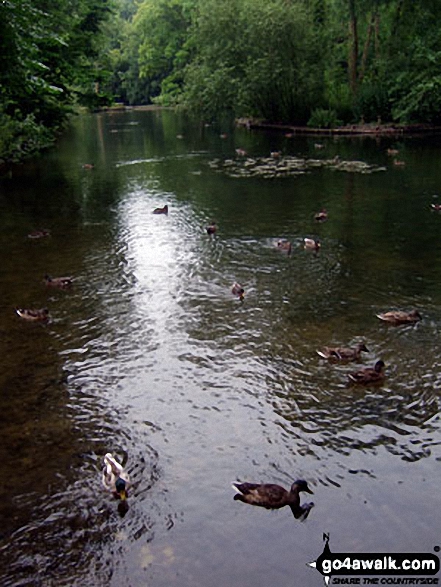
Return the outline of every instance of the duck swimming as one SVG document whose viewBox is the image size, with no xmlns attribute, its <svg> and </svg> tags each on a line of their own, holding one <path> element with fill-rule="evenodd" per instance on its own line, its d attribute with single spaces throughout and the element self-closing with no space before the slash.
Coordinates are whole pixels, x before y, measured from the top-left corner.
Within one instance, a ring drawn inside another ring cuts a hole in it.
<svg viewBox="0 0 441 587">
<path fill-rule="evenodd" d="M 287 253 L 288 256 L 291 255 L 292 249 L 292 245 L 290 241 L 284 240 L 279 240 L 278 242 L 277 240 L 277 245 L 278 249 L 283 251 Z"/>
<path fill-rule="evenodd" d="M 244 289 L 241 285 L 236 282 L 235 282 L 232 287 L 232 294 L 238 297 L 239 297 L 240 301 L 243 301 L 244 299 L 245 290 Z"/>
<path fill-rule="evenodd" d="M 360 359 L 361 351 L 370 352 L 364 343 L 358 343 L 354 348 L 336 347 L 325 347 L 321 350 L 317 350 L 317 353 L 323 358 L 331 360 L 340 361 L 356 361 Z"/>
<path fill-rule="evenodd" d="M 38 239 L 48 237 L 51 235 L 50 231 L 47 229 L 40 229 L 42 230 L 37 230 L 33 231 L 26 236 L 31 239 Z"/>
<path fill-rule="evenodd" d="M 211 235 L 215 234 L 217 230 L 217 226 L 215 222 L 213 220 L 206 228 L 207 234 Z"/>
<path fill-rule="evenodd" d="M 153 210 L 153 214 L 168 214 L 168 205 L 165 205 L 161 208 L 156 208 Z"/>
<path fill-rule="evenodd" d="M 128 495 L 127 491 L 130 485 L 130 479 L 128 474 L 123 467 L 114 457 L 111 453 L 107 453 L 104 457 L 104 465 L 102 473 L 102 482 L 105 489 L 112 492 L 115 496 L 123 501 L 127 499 Z"/>
<path fill-rule="evenodd" d="M 233 499 L 253 505 L 275 510 L 287 506 L 289 506 L 296 520 L 300 518 L 305 519 L 314 505 L 313 502 L 300 506 L 300 492 L 305 492 L 313 494 L 305 480 L 296 480 L 292 485 L 289 491 L 279 485 L 273 484 L 233 483 L 233 487 L 237 492 Z"/>
<path fill-rule="evenodd" d="M 316 252 L 318 252 L 321 246 L 321 242 L 317 239 L 309 238 L 304 238 L 304 246 L 305 250 L 312 250 Z"/>
<path fill-rule="evenodd" d="M 18 316 L 28 321 L 37 321 L 44 322 L 49 320 L 49 311 L 47 308 L 39 309 L 28 309 L 16 308 L 16 312 Z"/>
<path fill-rule="evenodd" d="M 325 222 L 328 218 L 328 214 L 326 210 L 324 208 L 317 212 L 314 217 L 317 222 Z"/>
<path fill-rule="evenodd" d="M 416 310 L 412 310 L 408 312 L 404 311 L 390 311 L 376 315 L 380 320 L 396 325 L 406 324 L 410 324 L 415 323 L 421 320 L 422 318 L 421 314 Z"/>
<path fill-rule="evenodd" d="M 54 287 L 62 289 L 68 289 L 72 286 L 73 282 L 73 277 L 52 277 L 46 274 L 44 277 L 45 284 L 50 287 Z"/>
<path fill-rule="evenodd" d="M 375 384 L 383 382 L 385 377 L 384 370 L 385 365 L 382 360 L 378 360 L 373 367 L 366 367 L 355 372 L 348 374 L 349 379 L 353 382 L 364 385 Z"/>
</svg>

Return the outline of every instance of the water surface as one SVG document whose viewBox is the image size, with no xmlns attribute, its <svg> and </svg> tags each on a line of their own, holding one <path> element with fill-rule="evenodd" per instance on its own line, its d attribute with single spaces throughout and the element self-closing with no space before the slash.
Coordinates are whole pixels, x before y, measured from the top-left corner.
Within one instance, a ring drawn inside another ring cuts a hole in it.
<svg viewBox="0 0 441 587">
<path fill-rule="evenodd" d="M 332 550 L 362 552 L 431 552 L 439 542 L 440 383 L 438 330 L 441 319 L 441 215 L 431 211 L 430 204 L 439 201 L 441 143 L 438 137 L 371 139 L 311 139 L 195 125 L 169 111 L 130 111 L 80 117 L 53 150 L 1 181 L 0 402 L 3 438 L 0 448 L 3 484 L 0 572 L 3 586 L 196 586 L 320 585 L 321 576 L 305 564 L 321 554 L 323 532 L 330 532 Z M 315 506 L 305 524 L 295 521 L 289 510 L 271 512 L 232 501 L 231 481 L 277 482 L 287 487 L 297 478 L 305 478 L 313 489 Z M 387 366 L 387 380 L 379 387 L 348 386 L 347 373 L 360 365 L 330 365 L 315 353 L 324 345 L 351 346 L 364 340 L 363 366 L 382 358 Z M 116 502 L 101 487 L 100 472 L 103 454 L 110 451 L 124 461 L 133 481 L 127 516 L 119 517 Z M 380 323 L 375 314 L 386 310 L 418 308 L 424 318 L 418 325 L 395 328 Z M 270 172 L 297 159 L 319 161 L 300 173 L 250 175 L 245 171 L 264 159 Z M 48 307 L 52 318 L 47 325 L 24 323 L 13 313 L 16 307 Z M 44 273 L 76 277 L 71 291 L 47 289 L 43 282 Z M 372 174 L 340 170 L 325 161 L 362 161 L 373 167 Z M 303 249 L 304 236 L 319 238 L 322 245 L 317 256 Z M 235 280 L 247 290 L 243 304 L 230 293 Z M 280 237 L 292 240 L 290 257 L 274 246 Z M 396 146 L 406 166 L 395 166 L 386 151 Z M 27 234 L 42 227 L 51 230 L 50 238 L 32 240 Z M 313 215 L 324 206 L 330 214 L 327 223 L 317 224 Z M 220 228 L 213 238 L 204 229 L 214 219 Z M 169 216 L 151 214 L 153 209 L 168 203 Z M 247 157 L 236 156 L 236 148 L 247 149 Z M 281 151 L 281 157 L 271 162 L 272 151 Z"/>
</svg>

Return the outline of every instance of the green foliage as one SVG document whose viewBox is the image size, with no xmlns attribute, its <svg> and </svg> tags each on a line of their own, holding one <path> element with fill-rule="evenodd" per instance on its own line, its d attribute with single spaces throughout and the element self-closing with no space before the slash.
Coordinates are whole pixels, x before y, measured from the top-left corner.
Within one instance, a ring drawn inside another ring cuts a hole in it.
<svg viewBox="0 0 441 587">
<path fill-rule="evenodd" d="M 424 40 L 420 38 L 414 39 L 411 45 L 413 49 L 406 68 L 396 72 L 393 80 L 390 84 L 390 95 L 392 103 L 392 113 L 394 119 L 404 123 L 421 122 L 437 124 L 441 124 L 441 33 Z"/>
<path fill-rule="evenodd" d="M 329 128 L 344 122 L 374 121 L 441 122 L 441 30 L 437 25 L 441 18 L 441 3 L 437 0 L 416 3 L 409 0 L 73 0 L 1 0 L 0 5 L 0 111 L 1 153 L 11 149 L 24 153 L 32 148 L 31 134 L 39 145 L 48 141 L 42 129 L 59 130 L 76 103 L 95 109 L 108 104 L 114 98 L 133 104 L 180 105 L 209 119 L 227 116 L 253 116 L 267 120 Z"/>
<path fill-rule="evenodd" d="M 312 128 L 318 128 L 331 129 L 336 127 L 342 124 L 342 121 L 338 119 L 337 115 L 335 111 L 322 108 L 318 108 L 313 111 L 311 116 L 306 125 Z"/>
<path fill-rule="evenodd" d="M 2 0 L 0 6 L 0 126 L 2 157 L 14 158 L 34 151 L 37 145 L 45 145 L 56 131 L 60 129 L 73 108 L 74 101 L 81 102 L 84 96 L 87 100 L 103 76 L 102 70 L 97 71 L 93 60 L 98 56 L 100 39 L 99 34 L 101 24 L 109 12 L 109 0 L 77 0 L 73 3 L 65 0 L 22 0 L 15 2 L 11 0 Z"/>
<path fill-rule="evenodd" d="M 186 70 L 184 93 L 184 100 L 187 105 L 207 116 L 218 116 L 222 111 L 229 110 L 238 115 L 252 115 L 279 121 L 304 121 L 311 105 L 321 94 L 321 77 L 317 64 L 320 60 L 319 52 L 314 44 L 311 23 L 302 3 L 282 0 L 246 0 L 224 1 L 201 0 L 193 24 L 192 35 L 196 58 Z"/>
<path fill-rule="evenodd" d="M 43 125 L 36 122 L 33 114 L 29 114 L 22 121 L 17 117 L 13 118 L 0 109 L 0 161 L 17 161 L 25 157 L 29 156 L 53 143 L 53 136 L 50 130 Z"/>
</svg>

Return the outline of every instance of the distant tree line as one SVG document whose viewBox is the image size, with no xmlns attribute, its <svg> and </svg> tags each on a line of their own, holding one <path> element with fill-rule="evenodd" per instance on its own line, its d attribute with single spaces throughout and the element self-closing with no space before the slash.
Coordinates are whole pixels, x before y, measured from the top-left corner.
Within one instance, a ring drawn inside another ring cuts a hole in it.
<svg viewBox="0 0 441 587">
<path fill-rule="evenodd" d="M 119 16 L 125 23 L 117 28 L 122 33 L 113 47 L 112 64 L 112 91 L 127 103 L 179 104 L 206 117 L 215 117 L 227 110 L 235 116 L 252 116 L 274 121 L 327 126 L 350 122 L 422 122 L 435 124 L 441 122 L 441 8 L 440 0 L 144 0 L 136 4 L 123 0 Z"/>
<path fill-rule="evenodd" d="M 51 0 L 1 0 L 0 5 L 0 153 L 27 135 L 29 143 L 22 141 L 21 149 L 32 148 L 32 139 L 45 141 L 48 130 L 61 125 L 74 103 L 98 108 L 114 99 L 127 104 L 147 104 L 178 105 L 206 119 L 214 119 L 226 113 L 236 117 L 256 117 L 269 121 L 325 127 L 358 122 L 441 123 L 441 2 L 436 0 Z"/>
</svg>

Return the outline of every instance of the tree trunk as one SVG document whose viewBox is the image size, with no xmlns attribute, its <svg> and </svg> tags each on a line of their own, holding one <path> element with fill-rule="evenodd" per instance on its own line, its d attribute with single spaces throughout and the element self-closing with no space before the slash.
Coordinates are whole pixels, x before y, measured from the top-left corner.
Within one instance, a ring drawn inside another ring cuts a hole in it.
<svg viewBox="0 0 441 587">
<path fill-rule="evenodd" d="M 366 69 L 367 61 L 369 53 L 369 49 L 371 42 L 373 32 L 374 32 L 376 20 L 376 14 L 377 13 L 373 12 L 371 18 L 366 35 L 365 43 L 361 60 L 360 69 L 358 80 L 360 84 L 364 77 Z"/>
<path fill-rule="evenodd" d="M 353 97 L 355 97 L 357 92 L 357 68 L 358 46 L 358 37 L 357 22 L 355 8 L 355 0 L 348 0 L 349 14 L 349 49 L 348 66 L 349 84 Z"/>
</svg>

